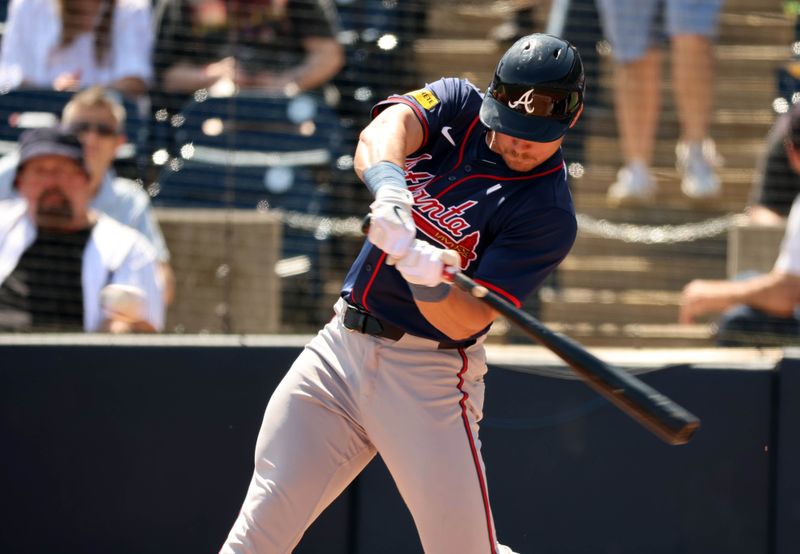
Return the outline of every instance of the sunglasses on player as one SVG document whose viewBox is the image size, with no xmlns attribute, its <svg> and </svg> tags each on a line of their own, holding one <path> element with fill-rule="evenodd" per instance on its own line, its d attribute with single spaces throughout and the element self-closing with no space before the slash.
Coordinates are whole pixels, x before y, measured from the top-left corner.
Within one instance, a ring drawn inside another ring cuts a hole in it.
<svg viewBox="0 0 800 554">
<path fill-rule="evenodd" d="M 118 135 L 119 133 L 116 127 L 102 122 L 78 121 L 68 125 L 68 130 L 76 135 L 80 135 L 91 131 L 103 137 L 110 137 Z"/>
<path fill-rule="evenodd" d="M 561 90 L 538 87 L 532 87 L 528 85 L 517 85 L 501 83 L 494 83 L 488 92 L 494 99 L 511 109 L 525 116 L 538 117 L 560 120 L 571 118 L 576 114 L 582 103 L 582 94 L 578 91 Z"/>
</svg>

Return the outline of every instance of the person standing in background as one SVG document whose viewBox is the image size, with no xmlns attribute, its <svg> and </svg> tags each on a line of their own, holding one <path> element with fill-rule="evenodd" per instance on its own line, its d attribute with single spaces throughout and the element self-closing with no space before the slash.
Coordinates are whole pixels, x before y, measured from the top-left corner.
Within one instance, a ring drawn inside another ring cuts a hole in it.
<svg viewBox="0 0 800 554">
<path fill-rule="evenodd" d="M 656 179 L 651 170 L 661 101 L 661 73 L 662 57 L 661 40 L 655 24 L 659 11 L 663 6 L 666 30 L 671 44 L 672 82 L 681 136 L 676 146 L 676 167 L 680 175 L 682 192 L 692 200 L 706 200 L 718 196 L 722 188 L 715 168 L 719 162 L 714 143 L 709 134 L 712 112 L 714 73 L 713 41 L 716 35 L 722 0 L 598 0 L 598 8 L 605 35 L 611 46 L 615 61 L 614 88 L 614 102 L 624 164 L 608 191 L 607 198 L 611 206 L 652 204 L 657 188 Z"/>
</svg>

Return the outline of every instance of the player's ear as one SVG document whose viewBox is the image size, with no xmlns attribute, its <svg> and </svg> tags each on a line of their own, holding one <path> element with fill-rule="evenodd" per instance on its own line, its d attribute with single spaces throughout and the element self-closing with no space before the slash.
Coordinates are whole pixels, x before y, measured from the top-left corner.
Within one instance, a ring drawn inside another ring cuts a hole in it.
<svg viewBox="0 0 800 554">
<path fill-rule="evenodd" d="M 573 119 L 569 126 L 570 129 L 574 126 L 579 119 L 582 114 L 584 108 L 584 104 L 581 104 L 579 111 Z"/>
</svg>

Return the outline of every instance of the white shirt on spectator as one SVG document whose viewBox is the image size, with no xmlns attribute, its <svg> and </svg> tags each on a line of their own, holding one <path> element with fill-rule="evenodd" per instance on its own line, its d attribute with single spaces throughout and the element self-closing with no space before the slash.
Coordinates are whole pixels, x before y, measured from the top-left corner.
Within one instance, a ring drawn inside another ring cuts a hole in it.
<svg viewBox="0 0 800 554">
<path fill-rule="evenodd" d="M 154 214 L 149 196 L 140 185 L 133 181 L 117 176 L 113 169 L 108 169 L 90 206 L 95 209 L 138 231 L 146 237 L 156 249 L 159 261 L 169 262 L 170 256 L 163 234 Z M 0 158 L 0 200 L 18 197 L 13 185 L 19 158 L 19 152 L 15 150 Z"/>
<path fill-rule="evenodd" d="M 779 255 L 775 265 L 775 270 L 794 275 L 800 275 L 800 194 L 794 200 L 787 222 L 786 229 L 783 239 Z"/>
<path fill-rule="evenodd" d="M 157 259 L 155 251 L 148 241 L 138 232 L 103 214 L 98 214 L 98 220 L 94 226 L 83 254 L 81 279 L 83 292 L 84 330 L 88 332 L 99 331 L 104 319 L 101 304 L 101 289 L 108 284 L 120 284 L 138 287 L 144 293 L 147 303 L 147 321 L 159 331 L 164 330 L 165 308 L 161 286 L 157 274 Z M 37 233 L 36 226 L 27 211 L 27 202 L 22 198 L 18 197 L 13 199 L 0 201 L 0 284 L 4 281 L 17 265 L 22 255 L 35 240 Z"/>
<path fill-rule="evenodd" d="M 107 65 L 97 66 L 94 51 L 94 33 L 79 34 L 71 45 L 59 49 L 61 22 L 56 0 L 11 0 L 0 50 L 0 88 L 13 89 L 25 84 L 36 87 L 51 88 L 56 77 L 65 73 L 79 72 L 81 88 L 97 85 L 107 85 L 123 77 L 138 77 L 149 83 L 152 77 L 152 62 L 151 58 L 153 41 L 152 10 L 150 0 L 116 0 L 116 7 L 112 23 L 111 40 Z"/>
</svg>

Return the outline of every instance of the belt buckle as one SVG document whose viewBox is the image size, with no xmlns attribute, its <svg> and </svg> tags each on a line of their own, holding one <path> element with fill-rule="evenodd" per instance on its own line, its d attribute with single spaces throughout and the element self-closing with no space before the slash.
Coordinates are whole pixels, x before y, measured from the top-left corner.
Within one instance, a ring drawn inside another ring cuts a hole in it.
<svg viewBox="0 0 800 554">
<path fill-rule="evenodd" d="M 343 319 L 343 323 L 348 330 L 358 332 L 362 334 L 372 334 L 368 328 L 368 324 L 372 318 L 368 313 L 357 306 L 351 304 L 347 304 Z"/>
<path fill-rule="evenodd" d="M 344 316 L 344 321 L 345 327 L 352 331 L 356 331 L 363 334 L 374 336 L 383 336 L 384 329 L 382 323 L 376 318 L 361 308 L 355 305 L 347 304 Z"/>
</svg>

